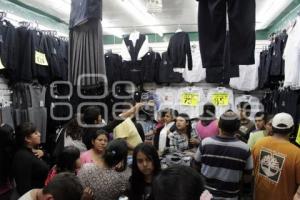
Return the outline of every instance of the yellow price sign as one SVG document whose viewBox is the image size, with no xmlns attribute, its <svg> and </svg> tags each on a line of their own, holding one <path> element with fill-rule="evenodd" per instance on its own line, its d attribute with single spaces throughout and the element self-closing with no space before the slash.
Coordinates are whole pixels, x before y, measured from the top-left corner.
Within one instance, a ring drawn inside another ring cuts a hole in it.
<svg viewBox="0 0 300 200">
<path fill-rule="evenodd" d="M 39 65 L 46 66 L 48 66 L 48 62 L 47 61 L 46 56 L 45 54 L 38 51 L 35 51 L 35 63 Z"/>
<path fill-rule="evenodd" d="M 300 124 L 299 126 L 296 139 L 296 142 L 299 146 L 300 144 Z"/>
<path fill-rule="evenodd" d="M 199 94 L 195 93 L 185 93 L 181 94 L 180 100 L 180 104 L 182 105 L 189 106 L 196 106 L 198 105 L 200 101 L 200 97 Z"/>
<path fill-rule="evenodd" d="M 211 102 L 216 106 L 225 106 L 229 105 L 229 94 L 227 93 L 216 93 L 214 94 L 213 94 L 211 98 Z"/>
</svg>

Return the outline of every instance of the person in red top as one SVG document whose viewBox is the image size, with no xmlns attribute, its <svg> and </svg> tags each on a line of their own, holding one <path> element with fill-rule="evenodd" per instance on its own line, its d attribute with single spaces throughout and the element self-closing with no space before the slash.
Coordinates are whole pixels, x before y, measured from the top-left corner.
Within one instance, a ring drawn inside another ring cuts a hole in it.
<svg viewBox="0 0 300 200">
<path fill-rule="evenodd" d="M 289 134 L 293 131 L 294 125 L 293 117 L 286 113 L 279 113 L 272 119 L 272 128 L 273 136 L 270 136 L 263 138 L 256 143 L 253 149 L 253 154 L 255 170 L 255 179 L 254 194 L 255 200 L 300 200 L 300 149 L 289 142 Z"/>
<path fill-rule="evenodd" d="M 64 172 L 69 172 L 75 174 L 76 174 L 79 169 L 81 168 L 80 153 L 79 149 L 73 146 L 67 146 L 69 147 L 65 147 L 62 152 L 58 156 L 56 165 L 51 169 L 45 182 L 45 186 L 47 186 L 50 181 L 58 174 Z"/>
</svg>

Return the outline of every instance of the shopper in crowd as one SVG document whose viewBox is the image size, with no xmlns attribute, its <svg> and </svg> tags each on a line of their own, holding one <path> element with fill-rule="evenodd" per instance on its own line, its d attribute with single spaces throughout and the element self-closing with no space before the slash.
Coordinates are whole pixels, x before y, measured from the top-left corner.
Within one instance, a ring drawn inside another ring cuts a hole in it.
<svg viewBox="0 0 300 200">
<path fill-rule="evenodd" d="M 265 126 L 267 122 L 267 113 L 263 112 L 257 112 L 254 117 L 255 125 L 256 129 L 254 130 L 257 131 L 265 130 Z"/>
<path fill-rule="evenodd" d="M 11 165 L 13 160 L 14 152 L 14 145 L 15 147 L 14 140 L 14 131 L 12 127 L 6 124 L 2 124 L 0 127 L 0 199 L 9 199 L 9 197 L 12 191 L 13 187 L 13 180 L 12 176 Z"/>
<path fill-rule="evenodd" d="M 276 199 L 295 200 L 300 199 L 300 149 L 289 142 L 289 134 L 293 132 L 294 126 L 294 122 L 292 116 L 286 113 L 280 113 L 275 115 L 272 121 L 272 126 L 273 136 L 269 136 L 262 139 L 256 143 L 253 149 L 253 154 L 255 169 L 255 185 L 254 183 L 255 191 L 254 190 L 255 200 L 272 200 Z"/>
<path fill-rule="evenodd" d="M 132 200 L 153 200 L 152 189 L 152 183 L 155 177 L 159 173 L 161 168 L 158 154 L 154 146 L 147 144 L 139 144 L 134 150 L 133 154 L 132 175 L 129 182 L 130 182 L 129 197 Z"/>
<path fill-rule="evenodd" d="M 103 156 L 107 145 L 109 140 L 109 137 L 107 132 L 103 130 L 97 130 L 94 129 L 89 131 L 94 131 L 91 138 L 91 144 L 92 148 L 85 152 L 81 154 L 80 159 L 82 164 L 90 163 L 94 163 L 101 167 L 102 165 L 103 167 Z"/>
<path fill-rule="evenodd" d="M 215 110 L 216 110 L 215 106 L 211 103 L 206 103 L 203 108 L 203 113 L 200 117 L 200 121 L 197 122 L 195 126 L 195 129 L 198 136 L 201 140 L 205 139 L 206 137 L 210 137 L 218 135 L 219 131 L 218 124 L 218 122 L 215 116 Z"/>
<path fill-rule="evenodd" d="M 17 192 L 22 195 L 30 190 L 34 188 L 42 188 L 47 177 L 48 172 L 49 168 L 47 164 L 41 159 L 43 152 L 35 149 L 41 144 L 41 134 L 31 122 L 25 122 L 16 128 L 16 141 L 19 148 L 15 154 L 12 166 L 13 172 L 17 187 Z"/>
<path fill-rule="evenodd" d="M 249 118 L 249 117 L 251 113 L 251 105 L 247 102 L 240 102 L 237 106 L 240 118 L 240 126 L 238 130 L 237 129 L 236 137 L 237 137 L 241 140 L 247 143 L 250 133 L 255 130 L 255 125 Z"/>
<path fill-rule="evenodd" d="M 75 174 L 77 173 L 81 166 L 80 155 L 80 150 L 73 146 L 67 146 L 69 147 L 65 147 L 62 152 L 58 155 L 57 161 L 55 166 L 51 169 L 45 182 L 45 185 L 49 185 L 48 184 L 57 174 L 65 172 L 69 172 Z"/>
<path fill-rule="evenodd" d="M 240 125 L 239 117 L 232 111 L 227 111 L 219 118 L 219 124 L 220 132 L 218 136 L 207 138 L 202 141 L 195 156 L 195 161 L 201 165 L 201 173 L 206 181 L 206 187 L 213 195 L 216 199 L 238 199 L 240 188 L 240 183 L 244 182 L 248 183 L 251 182 L 251 178 L 253 166 L 253 161 L 250 150 L 247 144 L 234 137 L 235 132 L 239 129 Z"/>
<path fill-rule="evenodd" d="M 249 139 L 247 144 L 248 144 L 251 150 L 252 150 L 257 141 L 258 141 L 263 138 L 272 134 L 272 123 L 273 115 L 269 115 L 263 120 L 267 120 L 266 121 L 264 125 L 264 129 L 262 130 L 251 132 L 250 135 Z"/>
<path fill-rule="evenodd" d="M 137 125 L 134 120 L 133 120 L 140 110 L 144 105 L 144 103 L 136 103 L 134 106 L 129 109 L 126 113 L 132 114 L 128 116 L 127 115 L 126 119 L 113 130 L 113 138 L 116 139 L 122 139 L 126 141 L 129 149 L 129 153 L 132 154 L 133 149 L 139 144 L 143 142 L 141 135 L 143 132 L 141 125 Z M 124 113 L 120 115 L 124 118 Z"/>
<path fill-rule="evenodd" d="M 92 148 L 91 139 L 94 132 L 101 129 L 102 130 L 106 131 L 108 133 L 112 133 L 114 129 L 126 119 L 129 117 L 133 117 L 138 110 L 139 110 L 142 105 L 142 104 L 138 103 L 133 107 L 127 110 L 120 114 L 118 119 L 115 119 L 111 122 L 106 125 L 103 120 L 100 108 L 95 106 L 90 106 L 86 108 L 83 114 L 83 122 L 82 122 L 85 127 L 84 128 L 83 138 L 82 139 L 87 148 L 88 149 Z"/>
<path fill-rule="evenodd" d="M 56 140 L 56 146 L 53 152 L 54 159 L 55 158 L 57 158 L 59 154 L 63 151 L 64 147 L 73 146 L 79 149 L 80 152 L 84 152 L 87 151 L 86 145 L 82 142 L 83 130 L 84 129 L 80 126 L 79 125 L 78 121 L 80 120 L 80 116 L 76 115 L 74 115 L 74 117 L 60 130 Z"/>
<path fill-rule="evenodd" d="M 155 200 L 196 200 L 209 200 L 213 197 L 206 191 L 204 193 L 204 182 L 200 174 L 193 169 L 189 167 L 183 166 L 172 166 L 160 172 L 158 176 L 155 179 L 153 185 L 153 195 Z"/>
<path fill-rule="evenodd" d="M 191 121 L 188 115 L 183 113 L 177 116 L 176 121 L 176 130 L 174 131 L 169 134 L 170 144 L 169 151 L 173 152 L 176 151 L 183 151 L 191 149 L 197 146 L 200 142 L 197 135 L 196 134 L 193 130 L 191 125 Z"/>
<path fill-rule="evenodd" d="M 83 128 L 81 126 L 80 127 L 78 122 L 81 116 L 75 115 L 74 118 L 67 123 L 64 133 L 65 133 L 64 147 L 70 146 L 74 146 L 80 150 L 80 152 L 83 152 L 87 150 L 86 147 L 82 141 L 83 132 Z"/>
<path fill-rule="evenodd" d="M 158 111 L 156 117 L 156 123 L 153 131 L 154 135 L 153 140 L 153 144 L 157 151 L 159 148 L 159 139 L 161 130 L 164 128 L 164 119 L 163 114 L 165 113 L 161 110 L 162 111 Z"/>
<path fill-rule="evenodd" d="M 91 200 L 91 198 L 84 198 L 83 195 L 83 188 L 79 180 L 74 174 L 70 173 L 60 173 L 51 180 L 48 185 L 41 189 L 33 189 L 29 191 L 21 197 L 20 196 L 19 200 Z"/>
<path fill-rule="evenodd" d="M 163 153 L 164 152 L 166 147 L 169 147 L 169 140 L 168 136 L 171 131 L 169 130 L 171 129 L 175 129 L 175 120 L 178 115 L 178 114 L 177 110 L 170 109 L 166 109 L 162 111 L 163 127 L 160 131 L 156 133 L 159 139 L 158 142 L 158 147 L 159 153 Z"/>
<path fill-rule="evenodd" d="M 128 184 L 129 177 L 129 173 L 125 170 L 127 166 L 127 161 L 128 149 L 127 145 L 125 141 L 121 139 L 117 139 L 110 142 L 107 147 L 104 154 L 103 159 L 104 163 L 102 167 L 100 167 L 94 163 L 90 163 L 83 165 L 81 169 L 78 174 L 78 178 L 79 177 L 83 186 L 91 188 L 94 195 L 94 200 L 116 200 L 120 196 L 124 194 Z"/>
</svg>

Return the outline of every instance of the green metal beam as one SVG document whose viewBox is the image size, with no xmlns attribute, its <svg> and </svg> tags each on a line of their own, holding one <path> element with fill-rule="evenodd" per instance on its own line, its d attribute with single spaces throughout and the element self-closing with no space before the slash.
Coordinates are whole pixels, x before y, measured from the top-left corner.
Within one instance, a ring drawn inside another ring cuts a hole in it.
<svg viewBox="0 0 300 200">
<path fill-rule="evenodd" d="M 268 35 L 272 33 L 273 32 L 277 32 L 285 28 L 286 28 L 288 22 L 295 19 L 297 15 L 297 14 L 300 10 L 300 0 L 294 0 L 276 19 L 269 25 L 267 29 Z"/>
</svg>

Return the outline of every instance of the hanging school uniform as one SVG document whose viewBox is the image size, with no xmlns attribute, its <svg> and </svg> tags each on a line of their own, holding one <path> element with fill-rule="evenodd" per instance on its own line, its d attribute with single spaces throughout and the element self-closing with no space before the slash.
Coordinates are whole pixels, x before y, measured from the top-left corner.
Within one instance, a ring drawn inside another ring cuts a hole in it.
<svg viewBox="0 0 300 200">
<path fill-rule="evenodd" d="M 114 82 L 121 80 L 121 72 L 122 62 L 122 58 L 120 55 L 112 53 L 106 53 L 105 56 L 105 63 L 107 75 L 107 78 L 109 86 L 111 87 Z"/>
<path fill-rule="evenodd" d="M 143 56 L 142 61 L 142 63 L 141 63 L 144 69 L 143 72 L 143 80 L 145 83 L 149 83 L 154 82 L 157 80 L 157 74 L 159 66 L 161 62 L 161 57 L 159 53 L 151 51 L 149 51 Z"/>
<path fill-rule="evenodd" d="M 103 82 L 103 78 L 99 77 L 101 75 L 106 75 L 104 57 L 102 34 L 102 0 L 72 0 L 71 6 L 71 10 L 69 26 L 70 30 L 70 41 L 69 68 L 68 77 L 70 82 L 74 85 L 78 85 L 79 77 L 82 75 L 90 74 L 92 75 L 81 79 L 79 84 L 82 86 L 93 86 L 97 85 L 102 82 Z"/>
<path fill-rule="evenodd" d="M 234 110 L 234 100 L 233 91 L 230 89 L 229 89 L 222 87 L 216 87 L 218 88 L 213 88 L 208 91 L 207 97 L 207 101 L 212 103 L 215 105 L 216 109 L 216 117 L 218 118 L 225 112 L 230 109 Z"/>
<path fill-rule="evenodd" d="M 3 71 L 5 77 L 10 79 L 15 76 L 16 72 L 12 69 L 14 69 L 15 53 L 15 46 L 14 42 L 16 33 L 16 29 L 15 28 L 10 22 L 6 20 L 2 20 L 1 22 L 0 20 L 0 66 L 1 74 Z"/>
<path fill-rule="evenodd" d="M 123 39 L 121 50 L 121 55 L 123 60 L 122 71 L 122 79 L 126 81 L 131 81 L 135 83 L 135 84 L 139 84 L 143 83 L 143 77 L 144 71 L 143 67 L 141 63 L 142 57 L 148 52 L 149 48 L 149 46 L 148 37 L 138 32 L 133 32 L 128 36 Z"/>
<path fill-rule="evenodd" d="M 185 32 L 178 32 L 174 34 L 170 39 L 168 47 L 168 56 L 171 62 L 171 64 L 173 68 L 185 68 L 186 63 L 186 59 L 188 62 L 188 69 L 191 70 L 192 70 L 193 66 L 191 50 L 190 46 L 190 42 L 189 35 Z"/>
<path fill-rule="evenodd" d="M 169 59 L 168 52 L 163 52 L 162 55 L 162 59 L 157 72 L 157 83 L 179 83 L 183 82 L 183 78 L 181 73 L 179 72 L 174 72 L 176 71 L 172 66 L 171 60 Z M 176 69 L 183 70 L 185 69 L 179 68 Z"/>
<path fill-rule="evenodd" d="M 28 117 L 30 122 L 34 123 L 34 124 L 40 132 L 41 134 L 41 142 L 44 143 L 46 142 L 47 121 L 47 110 L 45 106 L 46 87 L 39 85 L 30 84 L 27 86 L 30 94 L 31 102 L 31 107 L 28 108 Z"/>
<path fill-rule="evenodd" d="M 32 35 L 33 46 L 32 53 L 33 51 L 32 60 L 32 66 L 31 64 L 32 70 L 32 74 L 33 78 L 38 80 L 41 84 L 46 84 L 51 82 L 50 71 L 50 53 L 47 44 L 46 36 L 44 36 L 41 32 L 37 31 L 29 31 Z"/>
</svg>

